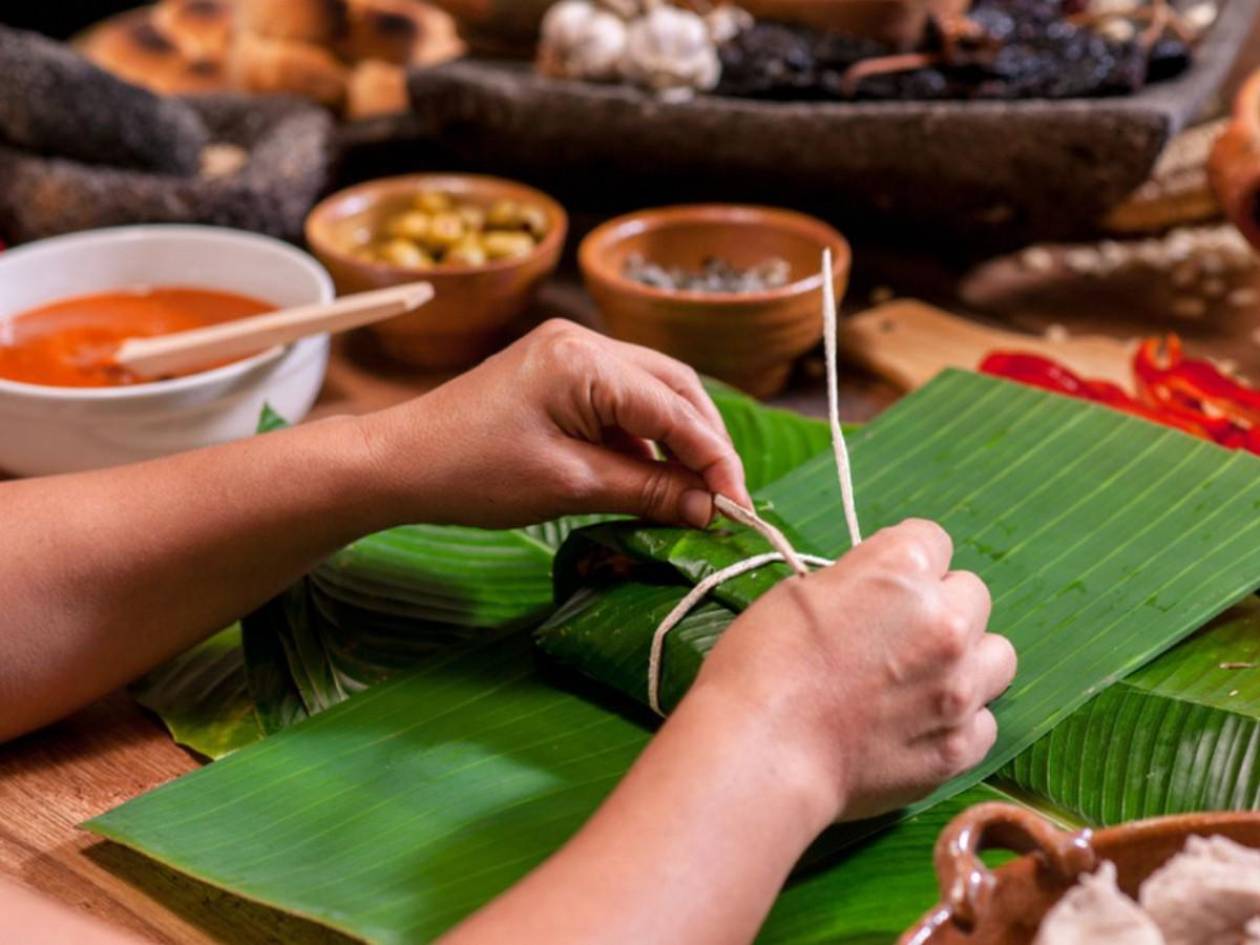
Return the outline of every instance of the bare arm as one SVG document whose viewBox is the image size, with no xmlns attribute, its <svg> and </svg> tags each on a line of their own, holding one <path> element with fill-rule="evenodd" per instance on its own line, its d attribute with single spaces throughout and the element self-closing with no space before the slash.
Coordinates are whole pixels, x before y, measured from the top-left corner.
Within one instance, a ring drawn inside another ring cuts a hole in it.
<svg viewBox="0 0 1260 945">
<path fill-rule="evenodd" d="M 478 369 L 409 404 L 360 419 L 336 418 L 224 446 L 128 467 L 70 476 L 0 484 L 4 564 L 0 574 L 0 741 L 40 726 L 125 683 L 261 604 L 341 545 L 372 531 L 407 522 L 459 523 L 495 527 L 520 525 L 578 511 L 617 511 L 701 525 L 711 515 L 710 491 L 743 496 L 743 474 L 720 421 L 692 372 L 665 357 L 562 324 L 549 324 Z M 665 441 L 682 463 L 656 463 L 647 458 L 646 439 Z"/>
</svg>

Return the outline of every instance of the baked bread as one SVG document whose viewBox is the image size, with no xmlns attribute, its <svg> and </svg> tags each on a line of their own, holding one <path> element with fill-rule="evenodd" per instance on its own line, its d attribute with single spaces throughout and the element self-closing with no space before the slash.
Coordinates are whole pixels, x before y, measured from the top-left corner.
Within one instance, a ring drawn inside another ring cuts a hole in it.
<svg viewBox="0 0 1260 945">
<path fill-rule="evenodd" d="M 232 0 L 164 0 L 152 9 L 151 22 L 156 30 L 168 38 L 191 60 L 224 60 L 231 45 L 235 12 Z"/>
<path fill-rule="evenodd" d="M 407 111 L 409 105 L 405 67 L 393 63 L 376 60 L 365 60 L 354 69 L 349 79 L 345 109 L 345 116 L 349 121 L 397 114 Z"/>
<path fill-rule="evenodd" d="M 454 21 L 450 16 L 432 6 L 412 0 L 346 0 L 346 31 L 339 45 L 339 52 L 350 61 L 377 60 L 403 65 L 415 62 L 434 62 L 449 58 L 457 52 L 460 45 Z"/>
<path fill-rule="evenodd" d="M 98 24 L 83 37 L 78 46 L 83 54 L 99 66 L 119 78 L 161 94 L 193 94 L 223 90 L 228 84 L 224 61 L 219 58 L 190 58 L 169 36 L 154 25 L 148 7 L 127 12 Z"/>
<path fill-rule="evenodd" d="M 346 0 L 237 0 L 240 30 L 268 38 L 329 46 L 346 33 Z"/>
<path fill-rule="evenodd" d="M 300 95 L 335 109 L 340 107 L 345 98 L 349 70 L 330 52 L 322 46 L 289 40 L 277 40 L 242 30 L 235 35 L 230 62 L 230 74 L 237 88 L 256 93 L 283 93 Z"/>
</svg>

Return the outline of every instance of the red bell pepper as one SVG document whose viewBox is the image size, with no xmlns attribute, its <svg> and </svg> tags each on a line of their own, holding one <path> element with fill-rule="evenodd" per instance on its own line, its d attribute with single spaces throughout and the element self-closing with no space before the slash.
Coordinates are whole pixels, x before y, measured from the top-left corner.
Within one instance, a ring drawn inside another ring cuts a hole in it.
<svg viewBox="0 0 1260 945">
<path fill-rule="evenodd" d="M 1228 376 L 1206 360 L 1184 358 L 1179 337 L 1171 335 L 1164 341 L 1162 355 L 1160 339 L 1144 340 L 1135 354 L 1133 364 L 1137 399 L 1112 382 L 1085 379 L 1051 359 L 1039 355 L 1017 352 L 993 352 L 980 364 L 980 371 L 1070 396 L 1090 400 L 1230 447 L 1260 454 L 1260 392 Z"/>
</svg>

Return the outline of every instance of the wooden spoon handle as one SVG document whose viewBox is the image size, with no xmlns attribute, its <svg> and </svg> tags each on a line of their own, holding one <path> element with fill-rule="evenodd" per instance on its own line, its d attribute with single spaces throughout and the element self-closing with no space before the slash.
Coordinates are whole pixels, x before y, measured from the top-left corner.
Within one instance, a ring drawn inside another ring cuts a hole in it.
<svg viewBox="0 0 1260 945">
<path fill-rule="evenodd" d="M 127 339 L 115 354 L 116 364 L 148 377 L 190 370 L 220 361 L 235 359 L 320 333 L 345 331 L 407 313 L 427 303 L 433 296 L 433 286 L 425 281 L 342 297 L 332 302 L 298 307 L 163 336 Z"/>
</svg>

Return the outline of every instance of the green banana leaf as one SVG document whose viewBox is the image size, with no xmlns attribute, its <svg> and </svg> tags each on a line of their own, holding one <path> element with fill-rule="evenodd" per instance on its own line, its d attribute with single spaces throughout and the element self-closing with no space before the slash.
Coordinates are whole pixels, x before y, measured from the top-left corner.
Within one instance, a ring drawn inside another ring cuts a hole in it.
<svg viewBox="0 0 1260 945">
<path fill-rule="evenodd" d="M 234 625 L 164 665 L 133 684 L 130 691 L 137 702 L 162 718 L 173 738 L 179 743 L 208 758 L 216 759 L 260 739 L 264 734 L 248 687 L 239 625 Z"/>
<path fill-rule="evenodd" d="M 426 664 L 251 747 L 94 820 L 89 828 L 209 882 L 379 943 L 422 941 L 433 937 L 519 878 L 560 844 L 604 798 L 648 738 L 640 713 L 611 707 L 537 665 L 523 634 L 498 644 Z M 1016 639 L 1024 661 L 1016 686 L 999 705 L 1004 740 L 984 770 L 1005 763 L 1070 710 L 1175 642 L 1260 583 L 1260 462 L 1090 405 L 986 378 L 956 374 L 943 377 L 868 428 L 852 445 L 859 498 L 867 529 L 912 514 L 933 514 L 952 528 L 962 565 L 988 577 L 998 602 L 996 626 Z M 826 868 L 803 876 L 784 893 L 764 940 L 785 943 L 823 941 L 818 930 L 829 916 L 828 941 L 882 942 L 930 902 L 930 842 L 951 808 L 990 793 L 971 778 L 937 796 L 946 799 L 877 836 L 865 836 Z M 552 628 L 586 620 L 611 593 L 682 593 L 683 571 L 707 568 L 699 552 L 738 556 L 749 536 L 722 532 L 681 540 L 669 530 L 622 529 L 628 547 L 645 548 L 653 580 L 593 589 L 571 603 Z M 844 546 L 830 465 L 814 461 L 762 492 L 804 545 L 836 555 Z M 772 581 L 766 573 L 728 586 L 688 622 L 745 604 Z M 583 668 L 600 679 L 643 679 L 642 659 L 619 663 L 602 652 Z M 656 609 L 641 604 L 608 628 L 640 640 L 655 627 Z"/>
<path fill-rule="evenodd" d="M 645 745 L 650 735 L 642 726 L 594 703 L 557 689 L 535 670 L 527 639 L 519 635 L 492 647 L 430 663 L 90 823 L 89 828 L 208 882 L 298 913 L 376 944 L 429 941 L 529 870 L 577 829 Z M 870 841 L 833 869 L 804 877 L 784 894 L 762 935 L 765 943 L 888 942 L 932 905 L 937 892 L 929 864 L 933 845 L 943 823 L 970 803 L 1005 798 L 997 789 L 981 786 Z"/>
<path fill-rule="evenodd" d="M 1022 791 L 1032 792 L 1092 824 L 1113 824 L 1136 818 L 1217 809 L 1260 810 L 1260 606 L 1254 600 L 1097 696 L 1000 772 L 1001 778 Z"/>
</svg>

